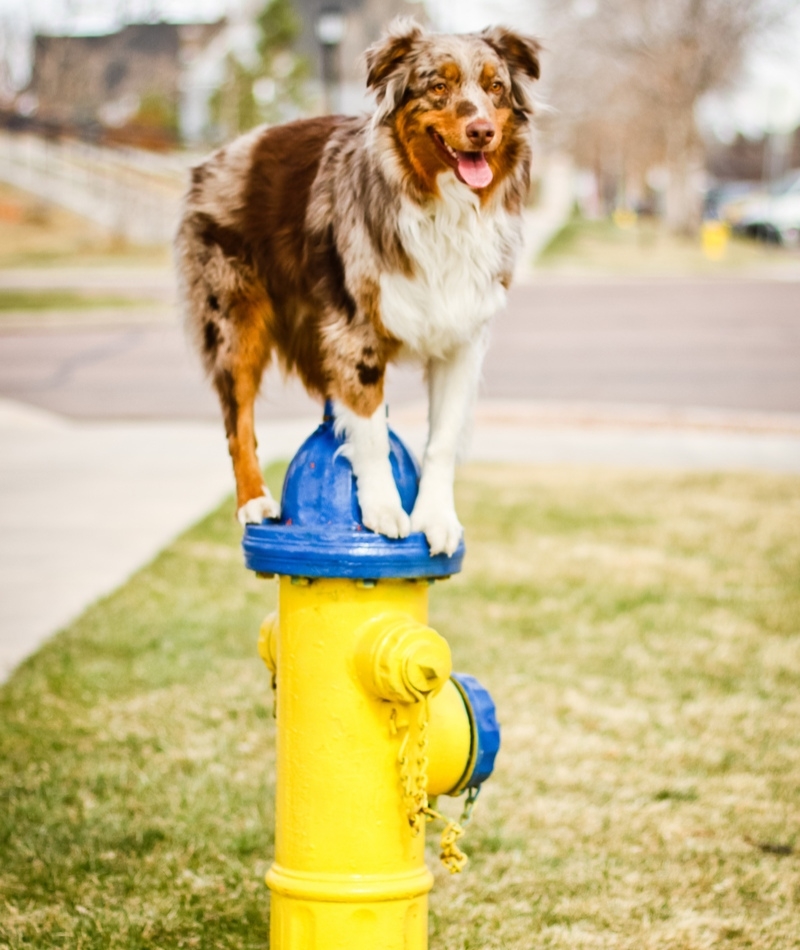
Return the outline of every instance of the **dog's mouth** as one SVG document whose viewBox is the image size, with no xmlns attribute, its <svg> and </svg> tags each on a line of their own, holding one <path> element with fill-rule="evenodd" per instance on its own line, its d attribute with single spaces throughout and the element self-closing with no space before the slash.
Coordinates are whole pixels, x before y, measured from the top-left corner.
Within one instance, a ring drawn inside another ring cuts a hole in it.
<svg viewBox="0 0 800 950">
<path fill-rule="evenodd" d="M 448 163 L 455 171 L 459 179 L 473 189 L 484 188 L 492 182 L 493 174 L 483 151 L 461 151 L 451 148 L 439 133 L 430 127 L 429 131 L 433 140 Z"/>
</svg>

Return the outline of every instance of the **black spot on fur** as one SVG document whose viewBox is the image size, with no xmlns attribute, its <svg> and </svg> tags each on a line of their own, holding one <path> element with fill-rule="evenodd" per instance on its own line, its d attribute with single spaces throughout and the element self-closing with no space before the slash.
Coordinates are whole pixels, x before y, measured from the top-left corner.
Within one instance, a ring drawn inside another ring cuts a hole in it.
<svg viewBox="0 0 800 950">
<path fill-rule="evenodd" d="M 249 259 L 246 246 L 240 233 L 233 229 L 219 224 L 210 214 L 199 212 L 193 216 L 193 224 L 198 235 L 203 244 L 208 247 L 217 245 L 227 257 L 238 257 L 244 260 Z"/>
<path fill-rule="evenodd" d="M 189 193 L 190 198 L 197 200 L 202 195 L 203 187 L 207 177 L 207 169 L 205 165 L 201 165 L 191 169 L 191 187 Z"/>
<path fill-rule="evenodd" d="M 213 321 L 209 320 L 204 324 L 204 346 L 206 354 L 213 358 L 216 353 L 217 348 L 219 344 L 219 328 Z"/>
<path fill-rule="evenodd" d="M 357 362 L 356 367 L 361 384 L 365 386 L 371 386 L 376 384 L 380 380 L 383 375 L 383 369 L 378 366 L 371 366 L 363 362 Z"/>
<path fill-rule="evenodd" d="M 374 347 L 370 346 L 365 346 L 362 350 L 362 355 L 367 358 L 374 356 L 375 352 Z"/>
<path fill-rule="evenodd" d="M 209 307 L 212 311 L 219 311 L 220 308 L 219 301 L 216 295 L 210 294 L 207 298 L 207 303 Z"/>
<path fill-rule="evenodd" d="M 214 377 L 214 384 L 219 396 L 222 408 L 226 433 L 229 437 L 235 435 L 238 422 L 238 405 L 235 393 L 235 385 L 232 373 L 228 370 L 223 370 L 216 373 Z"/>
</svg>

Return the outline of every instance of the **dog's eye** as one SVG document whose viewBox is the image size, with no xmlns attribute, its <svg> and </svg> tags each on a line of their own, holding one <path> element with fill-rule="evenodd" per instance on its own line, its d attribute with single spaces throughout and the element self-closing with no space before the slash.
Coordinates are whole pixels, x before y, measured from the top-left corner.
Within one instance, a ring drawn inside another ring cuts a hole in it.
<svg viewBox="0 0 800 950">
<path fill-rule="evenodd" d="M 505 88 L 502 82 L 496 80 L 492 82 L 490 88 L 491 92 L 496 93 L 500 92 Z"/>
<path fill-rule="evenodd" d="M 444 94 L 447 90 L 447 84 L 441 81 L 433 84 L 431 88 L 431 91 L 436 94 L 440 95 Z"/>
</svg>

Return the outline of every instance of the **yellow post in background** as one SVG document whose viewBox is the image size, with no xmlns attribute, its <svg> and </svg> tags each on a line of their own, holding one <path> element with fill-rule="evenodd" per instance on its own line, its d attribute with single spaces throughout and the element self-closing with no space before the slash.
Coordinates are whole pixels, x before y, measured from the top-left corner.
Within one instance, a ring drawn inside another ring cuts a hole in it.
<svg viewBox="0 0 800 950">
<path fill-rule="evenodd" d="M 702 223 L 701 238 L 704 255 L 710 260 L 718 261 L 723 259 L 726 253 L 730 237 L 730 228 L 725 222 L 714 220 L 707 220 Z"/>
</svg>

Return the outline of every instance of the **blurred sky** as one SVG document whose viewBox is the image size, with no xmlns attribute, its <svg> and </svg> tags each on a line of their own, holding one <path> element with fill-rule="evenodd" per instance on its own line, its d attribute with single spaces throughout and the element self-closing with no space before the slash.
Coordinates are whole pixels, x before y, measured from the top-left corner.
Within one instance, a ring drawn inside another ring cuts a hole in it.
<svg viewBox="0 0 800 950">
<path fill-rule="evenodd" d="M 735 90 L 710 97 L 701 110 L 703 122 L 724 139 L 730 138 L 738 129 L 753 137 L 765 131 L 789 131 L 800 123 L 800 0 L 796 0 L 796 9 L 792 24 L 777 37 L 759 42 Z M 25 0 L 0 0 L 0 15 L 7 29 L 11 25 L 17 40 L 16 72 L 22 77 L 28 68 L 27 38 L 34 29 L 46 32 L 105 32 L 127 20 L 163 18 L 178 21 L 212 19 L 228 11 L 248 5 L 259 7 L 265 0 Z M 534 0 L 428 0 L 426 6 L 439 29 L 455 31 L 473 30 L 497 22 L 525 27 L 541 34 L 544 30 Z"/>
<path fill-rule="evenodd" d="M 0 0 L 0 10 L 12 11 L 22 19 L 28 18 L 38 26 L 54 30 L 69 28 L 85 31 L 100 31 L 125 19 L 161 17 L 174 20 L 213 19 L 231 9 L 263 5 L 259 0 L 29 0 L 24 4 L 19 0 Z M 492 12 L 496 9 L 501 19 L 515 12 L 519 15 L 524 9 L 536 5 L 526 0 L 459 0 L 456 10 L 451 0 L 429 0 L 427 7 L 443 29 L 454 30 L 469 30 L 479 28 L 498 19 Z"/>
</svg>

